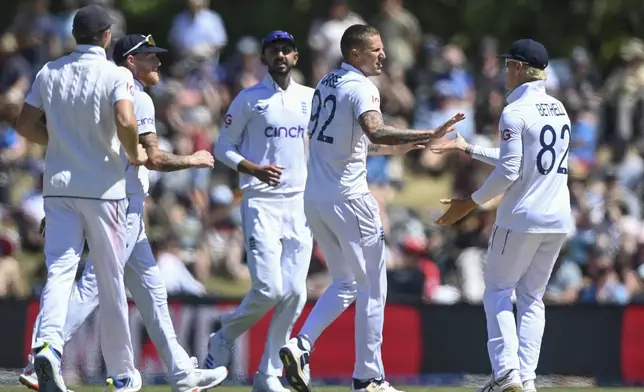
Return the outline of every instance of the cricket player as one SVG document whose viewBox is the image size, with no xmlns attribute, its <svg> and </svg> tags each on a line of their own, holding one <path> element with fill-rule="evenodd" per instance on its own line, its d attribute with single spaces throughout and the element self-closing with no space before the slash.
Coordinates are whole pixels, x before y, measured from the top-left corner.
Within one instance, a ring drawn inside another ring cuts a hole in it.
<svg viewBox="0 0 644 392">
<path fill-rule="evenodd" d="M 125 212 L 126 208 L 125 165 L 120 153 L 122 144 L 130 163 L 140 165 L 147 161 L 147 154 L 138 145 L 137 123 L 134 114 L 134 82 L 131 72 L 107 60 L 105 48 L 110 41 L 112 20 L 105 9 L 95 4 L 79 9 L 73 20 L 73 34 L 78 44 L 73 53 L 48 63 L 38 72 L 17 123 L 17 132 L 30 141 L 47 145 L 43 183 L 44 207 L 47 216 L 45 250 L 48 277 L 41 299 L 42 318 L 32 348 L 35 354 L 34 365 L 42 392 L 67 392 L 61 371 L 61 359 L 64 343 L 63 330 L 78 264 L 86 240 L 94 255 L 100 308 L 101 346 L 108 374 L 122 386 L 123 391 L 137 391 L 141 386 L 135 382 L 141 376 L 134 366 L 128 318 L 128 308 L 123 276 L 125 261 Z M 45 128 L 40 120 L 44 113 L 48 122 Z"/>
<path fill-rule="evenodd" d="M 231 358 L 233 342 L 275 306 L 263 356 L 253 383 L 253 391 L 272 392 L 287 391 L 278 380 L 283 371 L 278 352 L 290 336 L 292 328 L 306 301 L 306 281 L 312 250 L 312 237 L 304 216 L 303 194 L 306 181 L 306 135 L 314 89 L 297 84 L 291 77 L 291 70 L 298 62 L 298 54 L 293 36 L 285 31 L 273 31 L 262 41 L 261 58 L 269 72 L 263 81 L 240 92 L 231 105 L 225 117 L 225 123 L 215 147 L 216 158 L 240 173 L 240 187 L 244 192 L 242 204 L 242 220 L 248 264 L 252 281 L 252 288 L 233 313 L 221 316 L 222 328 L 211 336 L 205 367 L 227 366 Z"/>
<path fill-rule="evenodd" d="M 486 286 L 483 299 L 487 322 L 489 355 L 494 376 L 480 391 L 534 392 L 537 366 L 545 323 L 545 312 L 542 298 L 554 265 L 567 234 L 572 228 L 567 159 L 571 127 L 570 120 L 561 102 L 546 93 L 545 84 L 548 55 L 543 45 L 530 39 L 523 39 L 515 42 L 505 56 L 506 86 L 511 92 L 500 118 L 500 148 L 485 148 L 469 145 L 461 138 L 431 148 L 438 153 L 451 150 L 463 150 L 474 158 L 495 166 L 494 170 L 480 189 L 465 199 L 441 200 L 450 207 L 436 222 L 442 225 L 449 225 L 458 221 L 473 209 L 504 193 L 489 244 L 484 276 Z M 511 297 L 514 290 L 517 298 L 518 324 L 515 320 Z"/>
<path fill-rule="evenodd" d="M 352 387 L 352 391 L 396 391 L 386 381 L 381 356 L 382 333 L 387 289 L 384 238 L 377 202 L 370 193 L 366 178 L 366 154 L 401 154 L 446 134 L 464 115 L 458 114 L 435 130 L 422 131 L 399 129 L 384 124 L 381 112 L 379 91 L 368 77 L 382 74 L 382 62 L 386 58 L 379 31 L 373 27 L 359 24 L 348 28 L 341 37 L 342 65 L 322 78 L 315 89 L 309 126 L 310 138 L 310 152 L 306 188 L 304 197 L 306 217 L 327 263 L 333 282 L 318 300 L 299 334 L 288 342 L 280 351 L 289 384 L 298 392 L 311 392 L 309 356 L 315 342 L 327 327 L 356 299 L 356 316 L 355 331 L 356 357 Z"/>
<path fill-rule="evenodd" d="M 168 371 L 168 378 L 175 392 L 204 390 L 219 385 L 228 375 L 225 367 L 209 370 L 194 369 L 194 363 L 178 342 L 168 309 L 166 289 L 146 235 L 143 221 L 144 201 L 149 189 L 148 169 L 166 172 L 190 168 L 212 168 L 215 160 L 208 151 L 199 151 L 189 156 L 178 156 L 158 149 L 155 125 L 155 110 L 152 100 L 143 88 L 156 85 L 159 80 L 157 70 L 161 63 L 156 54 L 167 51 L 155 45 L 151 35 L 128 35 L 115 42 L 113 53 L 115 63 L 128 69 L 133 74 L 135 87 L 134 110 L 138 124 L 139 142 L 147 151 L 148 161 L 145 166 L 129 165 L 126 170 L 126 185 L 128 204 L 126 225 L 127 229 L 126 254 L 128 258 L 124 273 L 125 283 L 138 307 L 147 329 Z M 90 248 L 90 257 L 81 279 L 73 292 L 64 331 L 65 343 L 76 332 L 98 305 L 97 277 L 94 271 L 92 257 L 93 253 Z M 38 381 L 31 373 L 30 363 L 20 377 L 20 382 L 31 389 L 38 390 Z M 117 380 L 107 380 L 118 390 Z M 38 329 L 38 319 L 33 328 Z"/>
</svg>

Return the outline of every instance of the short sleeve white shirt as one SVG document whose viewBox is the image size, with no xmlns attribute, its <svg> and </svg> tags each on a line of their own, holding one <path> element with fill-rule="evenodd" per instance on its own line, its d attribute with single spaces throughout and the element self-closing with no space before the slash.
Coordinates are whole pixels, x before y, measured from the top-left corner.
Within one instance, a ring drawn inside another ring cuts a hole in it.
<svg viewBox="0 0 644 392">
<path fill-rule="evenodd" d="M 125 198 L 125 167 L 120 156 L 121 143 L 117 137 L 113 106 L 121 99 L 134 100 L 134 82 L 131 72 L 107 60 L 104 49 L 96 46 L 78 45 L 74 52 L 57 60 L 47 63 L 38 73 L 26 99 L 26 104 L 40 108 L 46 115 L 49 140 L 46 152 L 43 191 L 44 196 L 76 197 L 109 200 L 119 200 Z"/>
<path fill-rule="evenodd" d="M 366 162 L 369 142 L 357 119 L 364 113 L 370 111 L 380 112 L 380 96 L 377 87 L 363 74 L 353 66 L 343 63 L 341 67 L 332 71 L 320 80 L 316 88 L 313 99 L 311 120 L 308 125 L 310 134 L 308 176 L 305 194 L 308 200 L 322 200 L 356 198 L 368 193 Z"/>
<path fill-rule="evenodd" d="M 151 98 L 144 90 L 144 86 L 137 80 L 135 80 L 134 112 L 137 120 L 139 135 L 151 133 L 156 133 L 155 122 L 155 110 L 153 102 Z M 147 196 L 149 189 L 149 171 L 144 165 L 130 165 L 126 153 L 122 147 L 121 155 L 126 166 L 126 189 L 128 197 L 137 196 Z"/>
</svg>

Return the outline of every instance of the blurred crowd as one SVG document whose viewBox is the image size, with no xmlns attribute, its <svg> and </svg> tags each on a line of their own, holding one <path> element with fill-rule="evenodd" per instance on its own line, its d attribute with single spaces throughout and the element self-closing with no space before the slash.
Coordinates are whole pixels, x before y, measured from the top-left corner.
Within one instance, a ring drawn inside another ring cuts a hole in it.
<svg viewBox="0 0 644 392">
<path fill-rule="evenodd" d="M 642 216 L 644 161 L 644 42 L 634 37 L 623 44 L 616 67 L 607 75 L 600 75 L 590 52 L 577 46 L 568 57 L 552 59 L 548 71 L 547 90 L 564 102 L 572 121 L 569 167 L 570 187 L 576 226 L 563 250 L 545 294 L 550 303 L 627 303 L 641 298 L 644 290 L 644 221 Z M 505 96 L 503 66 L 496 57 L 501 49 L 495 37 L 482 37 L 468 59 L 462 48 L 430 34 L 400 0 L 382 0 L 378 16 L 366 22 L 345 0 L 329 0 L 328 10 L 312 24 L 308 37 L 299 37 L 299 47 L 308 46 L 312 58 L 293 75 L 296 81 L 312 86 L 341 61 L 340 37 L 351 24 L 367 22 L 380 29 L 387 54 L 386 73 L 374 80 L 379 87 L 386 121 L 394 126 L 430 129 L 459 111 L 468 114 L 457 130 L 471 144 L 498 146 L 497 127 Z M 465 197 L 478 188 L 493 168 L 460 155 L 435 155 L 425 149 L 403 157 L 374 156 L 368 158 L 368 181 L 380 204 L 388 248 L 389 290 L 392 297 L 420 298 L 433 303 L 481 302 L 483 293 L 483 266 L 497 199 L 467 217 L 455 227 L 444 229 L 430 223 L 440 210 L 423 208 L 411 209 L 392 203 L 410 177 L 448 187 L 446 193 Z M 129 31 L 124 17 L 111 0 L 62 0 L 62 6 L 52 11 L 48 0 L 24 0 L 12 24 L 0 36 L 0 296 L 39 295 L 46 275 L 38 226 L 44 215 L 41 188 L 43 149 L 25 142 L 12 128 L 34 75 L 44 63 L 74 49 L 70 23 L 77 8 L 91 2 L 109 7 L 118 23 L 112 29 L 114 40 Z M 156 122 L 161 148 L 185 155 L 203 149 L 212 151 L 226 107 L 240 90 L 261 81 L 266 71 L 260 60 L 260 43 L 256 37 L 227 37 L 226 22 L 205 0 L 186 0 L 184 10 L 175 16 L 167 38 L 178 61 L 163 66 L 162 82 L 149 91 L 156 105 Z M 170 294 L 227 295 L 225 291 L 206 290 L 213 278 L 247 284 L 249 280 L 241 232 L 236 173 L 218 163 L 214 170 L 198 169 L 166 173 L 152 173 L 150 197 L 147 203 L 147 230 Z M 309 295 L 318 296 L 330 282 L 323 257 L 315 247 L 308 279 Z M 223 49 L 234 45 L 234 55 L 219 57 Z"/>
</svg>

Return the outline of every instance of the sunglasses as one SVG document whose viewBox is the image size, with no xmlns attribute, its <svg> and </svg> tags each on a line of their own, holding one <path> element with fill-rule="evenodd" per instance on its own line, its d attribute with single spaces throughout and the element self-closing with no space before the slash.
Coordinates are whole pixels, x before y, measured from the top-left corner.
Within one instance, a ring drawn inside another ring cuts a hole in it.
<svg viewBox="0 0 644 392">
<path fill-rule="evenodd" d="M 505 59 L 504 68 L 508 68 L 508 65 L 511 63 L 517 63 L 524 64 L 528 64 L 528 63 L 523 61 L 512 59 L 507 59 L 507 58 Z"/>
<path fill-rule="evenodd" d="M 152 36 L 153 35 L 149 35 L 145 37 L 145 39 L 134 46 L 123 54 L 123 57 L 125 57 L 131 53 L 145 44 L 152 47 L 156 46 L 155 42 Z"/>
</svg>

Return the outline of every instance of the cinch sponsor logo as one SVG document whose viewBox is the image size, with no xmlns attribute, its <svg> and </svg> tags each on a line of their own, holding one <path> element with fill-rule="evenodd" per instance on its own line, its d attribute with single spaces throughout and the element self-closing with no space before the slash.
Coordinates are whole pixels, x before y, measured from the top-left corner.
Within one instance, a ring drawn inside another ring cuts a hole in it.
<svg viewBox="0 0 644 392">
<path fill-rule="evenodd" d="M 275 137 L 299 138 L 303 138 L 305 130 L 301 125 L 297 127 L 267 127 L 264 132 L 266 137 L 270 138 Z"/>
<path fill-rule="evenodd" d="M 154 125 L 155 121 L 155 119 L 153 118 L 141 118 L 143 119 L 138 119 L 137 122 L 138 126 L 149 125 Z"/>
</svg>

